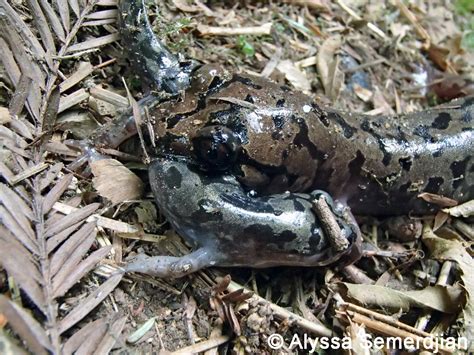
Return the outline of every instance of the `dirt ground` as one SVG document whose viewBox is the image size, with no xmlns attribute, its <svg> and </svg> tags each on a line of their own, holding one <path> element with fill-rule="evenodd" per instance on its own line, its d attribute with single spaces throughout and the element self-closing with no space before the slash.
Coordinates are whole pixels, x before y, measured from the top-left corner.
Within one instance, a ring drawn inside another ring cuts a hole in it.
<svg viewBox="0 0 474 355">
<path fill-rule="evenodd" d="M 354 347 L 341 353 L 362 354 L 363 336 L 427 337 L 431 335 L 473 339 L 473 304 L 469 294 L 474 290 L 472 253 L 473 219 L 455 218 L 456 211 L 440 212 L 436 216 L 406 217 L 407 235 L 391 235 L 385 222 L 372 218 L 361 219 L 366 256 L 343 273 L 333 268 L 210 269 L 176 280 L 162 280 L 146 276 L 114 274 L 124 262 L 138 253 L 180 255 L 190 251 L 158 211 L 146 181 L 146 171 L 136 140 L 125 143 L 119 151 L 107 152 L 124 164 L 96 167 L 94 178 L 72 172 L 68 165 L 78 154 L 63 143 L 68 139 L 83 139 L 125 110 L 129 104 L 125 83 L 136 101 L 153 91 L 131 68 L 117 29 L 116 0 L 100 0 L 95 5 L 86 0 L 54 1 L 52 8 L 37 0 L 0 0 L 0 59 L 0 101 L 2 173 L 2 247 L 0 275 L 0 345 L 13 354 L 25 347 L 34 353 L 53 352 L 172 353 L 183 348 L 182 353 L 308 353 L 299 347 L 290 347 L 294 334 L 313 337 L 333 335 L 351 337 Z M 474 9 L 471 1 L 328 1 L 324 0 L 226 1 L 175 0 L 162 2 L 146 1 L 149 18 L 158 37 L 173 51 L 205 63 L 218 63 L 231 71 L 262 75 L 313 96 L 318 102 L 340 109 L 377 115 L 412 112 L 474 92 Z M 283 350 L 271 350 L 267 341 L 273 333 L 281 334 L 286 344 Z M 129 182 L 126 191 L 116 191 L 117 175 Z M 96 221 L 95 238 L 85 221 L 88 217 Z M 78 275 L 84 260 L 91 260 L 87 272 Z M 370 353 L 404 353 L 386 349 Z M 322 343 L 317 353 L 329 352 Z M 142 180 L 130 177 L 131 171 Z"/>
</svg>

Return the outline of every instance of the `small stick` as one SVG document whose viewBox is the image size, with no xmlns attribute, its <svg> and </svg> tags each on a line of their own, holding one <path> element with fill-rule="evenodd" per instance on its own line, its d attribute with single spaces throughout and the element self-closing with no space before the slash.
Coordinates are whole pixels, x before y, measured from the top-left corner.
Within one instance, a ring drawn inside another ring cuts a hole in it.
<svg viewBox="0 0 474 355">
<path fill-rule="evenodd" d="M 334 215 L 326 201 L 324 196 L 320 196 L 318 200 L 313 201 L 313 209 L 319 218 L 325 232 L 326 232 L 330 242 L 333 248 L 337 251 L 341 251 L 347 249 L 349 245 L 349 241 L 342 235 L 342 231 Z"/>
</svg>

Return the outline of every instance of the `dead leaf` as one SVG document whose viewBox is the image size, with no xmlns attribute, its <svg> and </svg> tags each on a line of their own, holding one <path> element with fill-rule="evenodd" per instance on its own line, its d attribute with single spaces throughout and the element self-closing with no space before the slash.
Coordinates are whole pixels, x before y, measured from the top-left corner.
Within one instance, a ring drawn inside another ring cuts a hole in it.
<svg viewBox="0 0 474 355">
<path fill-rule="evenodd" d="M 6 316 L 10 325 L 14 330 L 26 343 L 30 351 L 35 354 L 47 354 L 53 351 L 53 347 L 48 338 L 48 336 L 39 323 L 26 311 L 15 303 L 10 300 L 4 295 L 0 295 L 0 312 Z M 47 348 L 50 351 L 46 351 Z"/>
<path fill-rule="evenodd" d="M 143 182 L 132 172 L 121 163 L 114 159 L 103 159 L 91 163 L 91 169 L 94 176 L 93 181 L 94 187 L 102 197 L 109 199 L 112 203 L 116 204 L 128 200 L 140 199 L 143 191 Z"/>
<path fill-rule="evenodd" d="M 321 46 L 317 55 L 317 68 L 327 96 L 333 101 L 336 100 L 343 86 L 344 80 L 344 73 L 339 68 L 339 57 L 337 53 L 342 44 L 342 40 L 340 36 L 336 35 L 325 40 Z"/>
<path fill-rule="evenodd" d="M 446 213 L 442 211 L 439 211 L 435 216 L 433 227 L 434 232 L 435 231 L 442 227 L 445 224 L 449 217 L 449 214 Z"/>
<path fill-rule="evenodd" d="M 64 333 L 65 331 L 69 329 L 82 319 L 108 296 L 110 292 L 112 292 L 122 279 L 123 274 L 115 274 L 102 284 L 93 292 L 70 312 L 66 317 L 62 319 L 58 327 L 60 334 Z"/>
<path fill-rule="evenodd" d="M 463 244 L 457 240 L 449 240 L 438 237 L 426 223 L 421 241 L 429 248 L 431 258 L 442 261 L 449 260 L 456 262 L 457 266 L 461 271 L 461 278 L 465 292 L 465 300 L 460 301 L 460 305 L 464 305 L 462 312 L 463 319 L 460 323 L 463 327 L 460 335 L 470 339 L 474 339 L 474 302 L 472 302 L 472 296 L 474 293 L 474 262 L 471 256 L 468 252 Z"/>
<path fill-rule="evenodd" d="M 277 68 L 280 72 L 284 74 L 286 79 L 297 89 L 304 92 L 309 93 L 311 90 L 311 86 L 309 81 L 306 76 L 306 74 L 296 67 L 294 63 L 290 60 L 283 60 L 278 63 Z"/>
<path fill-rule="evenodd" d="M 457 201 L 447 197 L 440 195 L 425 192 L 420 194 L 417 197 L 422 199 L 427 202 L 437 205 L 441 207 L 452 207 L 457 205 L 458 203 Z"/>
</svg>

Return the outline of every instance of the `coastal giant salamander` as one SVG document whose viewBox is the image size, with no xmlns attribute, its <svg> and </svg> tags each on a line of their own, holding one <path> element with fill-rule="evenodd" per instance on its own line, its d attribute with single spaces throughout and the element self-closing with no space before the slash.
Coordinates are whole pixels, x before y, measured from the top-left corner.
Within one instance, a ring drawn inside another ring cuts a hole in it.
<svg viewBox="0 0 474 355">
<path fill-rule="evenodd" d="M 216 65 L 199 65 L 172 55 L 152 33 L 142 1 L 128 0 L 120 3 L 122 35 L 130 51 L 133 62 L 146 77 L 168 95 L 142 100 L 141 106 L 147 106 L 146 124 L 155 156 L 181 156 L 200 170 L 203 177 L 198 185 L 208 193 L 218 195 L 226 186 L 225 180 L 215 184 L 205 178 L 206 174 L 214 179 L 236 179 L 243 189 L 234 193 L 241 196 L 240 208 L 225 209 L 233 204 L 219 203 L 219 212 L 224 218 L 220 230 L 225 232 L 212 234 L 215 242 L 237 248 L 225 265 L 243 265 L 235 255 L 247 248 L 237 243 L 228 244 L 230 239 L 242 237 L 241 233 L 233 234 L 238 228 L 227 226 L 227 222 L 245 212 L 246 203 L 251 211 L 253 205 L 245 191 L 255 191 L 260 197 L 277 194 L 282 212 L 286 208 L 281 195 L 286 192 L 298 193 L 324 190 L 338 201 L 348 205 L 355 214 L 379 216 L 434 212 L 436 207 L 417 197 L 422 191 L 446 196 L 462 202 L 474 198 L 473 132 L 474 98 L 469 97 L 420 112 L 391 117 L 383 116 L 374 117 L 361 114 L 337 111 L 320 105 L 310 97 L 262 77 L 231 73 Z M 184 198 L 172 193 L 171 174 L 165 173 L 161 164 L 153 163 L 149 167 L 151 181 L 158 204 L 176 228 L 186 238 L 202 246 L 210 240 L 204 237 L 201 245 L 198 240 L 205 229 L 191 228 L 187 212 L 201 216 L 193 221 L 197 225 L 215 215 L 205 209 L 186 211 L 173 205 Z M 93 144 L 97 147 L 102 145 L 115 146 L 136 132 L 135 123 L 129 114 L 121 117 L 119 125 L 105 127 L 95 138 Z M 271 244 L 271 238 L 277 238 L 276 226 L 282 227 L 270 217 L 261 233 L 251 234 L 244 242 L 251 244 L 259 238 Z M 171 160 L 176 166 L 180 181 L 197 179 L 197 173 L 183 167 L 182 163 Z M 266 260 L 264 254 L 260 259 L 250 258 L 244 265 L 276 265 L 274 260 Z M 281 264 L 301 265 L 299 261 L 288 254 L 288 259 L 281 258 Z M 167 187 L 156 182 L 165 176 L 168 180 Z M 228 188 L 238 189 L 233 181 Z M 213 188 L 206 191 L 208 182 Z M 224 263 L 219 256 L 217 264 Z M 319 243 L 314 252 L 319 253 Z"/>
</svg>

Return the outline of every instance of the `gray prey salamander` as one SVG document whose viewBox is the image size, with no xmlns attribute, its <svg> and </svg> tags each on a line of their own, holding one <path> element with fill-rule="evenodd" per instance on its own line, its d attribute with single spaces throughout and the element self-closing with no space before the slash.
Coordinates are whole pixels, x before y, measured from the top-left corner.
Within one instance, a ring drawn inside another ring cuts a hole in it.
<svg viewBox="0 0 474 355">
<path fill-rule="evenodd" d="M 181 156 L 202 170 L 200 174 L 232 176 L 242 185 L 241 198 L 249 203 L 245 191 L 256 191 L 260 197 L 283 194 L 287 191 L 294 193 L 310 193 L 316 190 L 324 190 L 335 199 L 346 204 L 357 215 L 389 216 L 411 213 L 422 214 L 435 212 L 437 207 L 417 197 L 420 193 L 427 192 L 446 196 L 463 202 L 474 198 L 473 131 L 474 97 L 469 97 L 424 111 L 391 117 L 385 116 L 373 117 L 355 113 L 343 112 L 322 106 L 308 96 L 265 78 L 242 74 L 233 74 L 219 66 L 210 64 L 204 65 L 175 56 L 153 35 L 142 0 L 122 0 L 119 5 L 121 32 L 132 62 L 144 77 L 167 95 L 147 98 L 140 102 L 145 123 L 142 128 L 149 138 L 151 153 L 158 157 Z M 104 126 L 89 143 L 88 153 L 92 154 L 102 146 L 116 147 L 127 138 L 136 134 L 137 128 L 131 113 L 126 113 L 111 125 Z M 188 223 L 183 211 L 174 208 L 171 189 L 154 189 L 158 204 L 179 232 L 181 216 L 183 224 Z M 251 259 L 245 265 L 275 265 L 271 261 Z M 274 221 L 269 218 L 266 226 L 270 236 L 276 236 Z M 214 235 L 223 243 L 241 235 Z M 151 179 L 158 176 L 156 163 L 149 167 Z M 200 235 L 182 232 L 187 239 L 198 240 Z M 246 248 L 235 243 L 236 253 Z M 234 257 L 228 264 L 242 265 Z M 259 234 L 254 237 L 268 240 L 269 236 Z M 243 213 L 244 209 L 220 212 Z M 200 224 L 204 219 L 199 218 L 194 223 Z M 301 265 L 296 259 L 292 265 Z M 147 105 L 147 115 L 142 109 Z"/>
<path fill-rule="evenodd" d="M 334 202 L 324 191 L 314 191 L 310 194 L 287 193 L 257 197 L 248 196 L 233 176 L 207 176 L 191 170 L 186 163 L 169 159 L 155 159 L 149 169 L 151 188 L 161 209 L 177 232 L 184 237 L 196 249 L 191 253 L 182 257 L 161 256 L 149 257 L 141 255 L 125 267 L 127 271 L 141 272 L 162 277 L 179 277 L 209 266 L 239 266 L 266 267 L 286 265 L 299 266 L 322 266 L 337 262 L 339 267 L 358 258 L 360 254 L 360 233 L 356 224 L 352 222 L 352 215 L 340 204 Z M 349 243 L 348 247 L 339 252 L 331 247 L 323 226 L 313 212 L 313 203 L 320 195 L 324 196 L 339 223 L 343 236 Z"/>
</svg>

